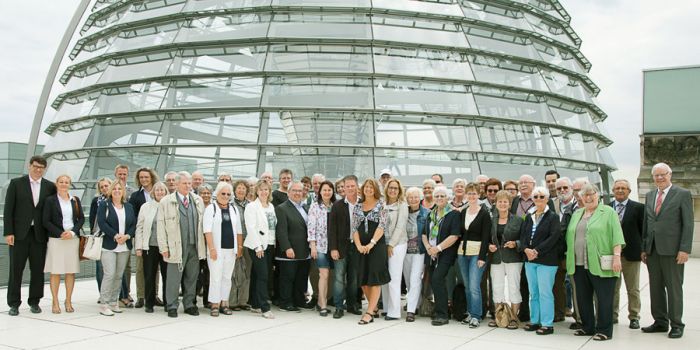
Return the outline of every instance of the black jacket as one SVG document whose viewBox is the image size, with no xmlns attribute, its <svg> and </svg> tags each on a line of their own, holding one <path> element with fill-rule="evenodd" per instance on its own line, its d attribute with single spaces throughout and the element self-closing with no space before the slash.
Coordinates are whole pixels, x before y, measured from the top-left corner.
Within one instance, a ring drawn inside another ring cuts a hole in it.
<svg viewBox="0 0 700 350">
<path fill-rule="evenodd" d="M 479 260 L 487 261 L 488 247 L 491 235 L 491 217 L 487 208 L 481 205 L 479 211 L 467 230 L 464 225 L 467 212 L 467 208 L 461 211 L 459 224 L 462 235 L 461 238 L 462 242 L 460 243 L 464 251 L 466 251 L 466 247 L 467 241 L 480 241 L 481 243 L 479 255 Z"/>
<path fill-rule="evenodd" d="M 625 241 L 625 245 L 622 251 L 622 253 L 627 261 L 641 261 L 642 243 L 642 237 L 644 218 L 644 205 L 636 201 L 628 200 L 621 224 Z M 612 201 L 609 206 L 614 206 L 615 201 Z M 618 209 L 613 207 L 614 210 Z"/>
<path fill-rule="evenodd" d="M 328 230 L 328 237 L 329 251 L 334 250 L 338 250 L 341 259 L 346 257 L 351 247 L 350 240 L 351 230 L 350 225 L 351 219 L 349 211 L 349 205 L 343 199 L 337 201 L 333 204 L 329 215 Z"/>
<path fill-rule="evenodd" d="M 518 196 L 514 197 L 512 201 L 510 211 L 512 214 L 516 214 L 517 212 L 518 207 L 520 203 L 521 197 L 519 194 Z M 551 211 L 555 211 L 555 207 L 554 202 L 551 198 L 548 201 L 548 206 Z"/>
<path fill-rule="evenodd" d="M 460 228 L 460 213 L 454 210 L 447 213 L 439 224 L 438 236 L 436 241 L 438 245 L 450 236 L 456 236 L 460 237 L 462 234 Z M 460 243 L 458 239 L 452 246 L 442 249 L 444 250 L 438 254 L 438 262 L 442 264 L 444 263 L 449 265 L 453 264 L 457 256 L 458 247 Z M 431 228 L 430 214 L 428 214 L 428 218 L 425 225 L 424 225 L 422 234 L 430 242 L 429 235 Z M 426 263 L 430 264 L 430 256 L 425 254 Z M 433 210 L 437 210 L 437 206 L 435 206 Z"/>
<path fill-rule="evenodd" d="M 547 210 L 544 214 L 536 228 L 535 234 L 531 238 L 533 223 L 532 214 L 527 214 L 525 221 L 521 228 L 520 238 L 522 250 L 527 248 L 534 249 L 538 252 L 537 258 L 529 262 L 552 266 L 559 266 L 559 256 L 561 252 L 563 240 L 561 238 L 562 233 L 559 218 L 554 210 Z"/>
<path fill-rule="evenodd" d="M 286 250 L 292 248 L 294 252 L 296 261 L 305 259 L 309 256 L 310 252 L 308 241 L 307 225 L 302 216 L 292 202 L 288 200 L 278 206 L 274 206 L 277 219 L 277 223 L 275 231 L 278 257 L 280 258 L 287 259 Z"/>
<path fill-rule="evenodd" d="M 64 231 L 63 226 L 63 216 L 58 197 L 58 195 L 52 195 L 46 199 L 43 211 L 43 225 L 47 232 L 48 237 L 59 238 Z M 85 221 L 84 214 L 79 199 L 76 197 L 72 197 L 71 202 L 73 221 L 73 228 L 70 230 L 75 233 L 76 237 L 80 235 L 80 231 Z"/>
<path fill-rule="evenodd" d="M 500 240 L 497 234 L 497 230 L 499 219 L 499 212 L 496 210 L 492 219 L 490 244 L 493 244 L 497 246 L 497 251 L 493 253 L 491 263 L 493 264 L 522 262 L 523 260 L 522 252 L 518 250 L 517 243 L 515 248 L 506 248 L 502 246 L 509 241 L 515 241 L 519 243 L 521 228 L 523 222 L 522 218 L 508 212 L 509 216 L 504 228 L 503 235 Z"/>
<path fill-rule="evenodd" d="M 137 191 L 133 193 L 132 193 L 128 201 L 132 206 L 135 216 L 138 218 L 141 206 L 147 202 L 147 200 L 146 195 L 143 189 L 143 187 L 142 187 Z"/>
<path fill-rule="evenodd" d="M 97 212 L 97 221 L 101 231 L 104 235 L 102 247 L 108 250 L 112 250 L 117 247 L 117 243 L 114 238 L 118 232 L 119 226 L 117 215 L 111 200 L 107 200 L 103 201 L 100 201 Z M 125 212 L 125 233 L 132 237 L 126 241 L 127 249 L 132 250 L 132 241 L 135 236 L 136 220 L 131 204 L 127 202 L 123 204 Z"/>
<path fill-rule="evenodd" d="M 36 242 L 47 242 L 48 238 L 42 223 L 43 215 L 43 209 L 46 198 L 56 193 L 56 187 L 52 182 L 42 178 L 38 203 L 36 207 L 34 205 L 30 182 L 28 175 L 12 179 L 6 190 L 6 195 L 4 207 L 4 236 L 14 235 L 16 240 L 25 240 L 29 234 L 33 234 Z M 34 224 L 34 233 L 29 232 L 33 220 Z"/>
</svg>

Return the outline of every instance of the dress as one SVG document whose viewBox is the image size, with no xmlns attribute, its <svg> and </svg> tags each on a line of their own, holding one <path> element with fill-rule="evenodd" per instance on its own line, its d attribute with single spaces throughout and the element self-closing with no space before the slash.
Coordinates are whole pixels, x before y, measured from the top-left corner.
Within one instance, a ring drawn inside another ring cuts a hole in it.
<svg viewBox="0 0 700 350">
<path fill-rule="evenodd" d="M 359 254 L 358 275 L 358 279 L 359 285 L 379 286 L 388 283 L 391 279 L 388 267 L 388 257 L 387 248 L 384 235 L 382 236 L 371 250 L 369 254 Z M 358 203 L 353 210 L 353 221 L 355 229 L 359 234 L 361 246 L 369 244 L 377 228 L 386 229 L 386 212 L 381 202 L 378 202 L 374 208 L 368 211 L 363 211 L 362 207 L 362 203 Z"/>
</svg>

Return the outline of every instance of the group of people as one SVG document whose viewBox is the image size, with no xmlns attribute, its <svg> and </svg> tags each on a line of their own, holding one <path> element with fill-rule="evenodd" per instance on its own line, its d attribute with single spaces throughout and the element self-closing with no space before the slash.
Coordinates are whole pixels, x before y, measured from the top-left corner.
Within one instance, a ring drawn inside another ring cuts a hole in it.
<svg viewBox="0 0 700 350">
<path fill-rule="evenodd" d="M 552 170 L 545 172 L 543 187 L 530 175 L 505 181 L 480 175 L 472 182 L 456 178 L 448 189 L 439 173 L 424 181 L 421 187 L 406 187 L 385 168 L 377 179 L 360 180 L 352 174 L 331 183 L 321 173 L 295 181 L 291 169 L 280 170 L 277 190 L 271 173 L 235 182 L 229 174 L 220 174 L 212 188 L 200 172 L 167 172 L 162 183 L 151 168 L 138 168 L 134 177 L 138 189 L 127 185 L 129 167 L 117 165 L 114 179 L 99 178 L 89 212 L 89 228 L 84 231 L 85 217 L 80 199 L 70 195 L 71 177 L 62 174 L 53 183 L 43 177 L 48 162 L 39 155 L 29 161 L 29 174 L 12 180 L 7 190 L 4 217 L 4 235 L 11 251 L 7 301 L 13 316 L 19 313 L 22 272 L 28 260 L 31 272 L 28 303 L 32 313 L 40 313 L 39 301 L 43 296 L 44 272 L 49 272 L 54 314 L 62 312 L 58 296 L 61 275 L 65 275 L 65 312 L 74 312 L 71 297 L 79 262 L 79 238 L 82 231 L 102 238 L 101 258 L 96 263 L 100 313 L 108 317 L 134 306 L 152 314 L 156 306 L 163 306 L 169 317 L 178 317 L 180 301 L 186 314 L 198 315 L 197 294 L 201 292 L 211 317 L 246 309 L 272 319 L 271 303 L 288 313 L 313 308 L 322 316 L 343 317 L 346 312 L 360 316 L 358 323 L 365 326 L 381 316 L 388 321 L 403 319 L 411 323 L 419 316 L 431 316 L 433 326 L 446 325 L 451 317 L 474 329 L 491 313 L 489 326 L 528 330 L 540 335 L 553 334 L 553 324 L 572 315 L 574 335 L 610 340 L 618 317 L 620 280 L 623 275 L 629 300 L 629 328 L 640 328 L 639 274 L 641 261 L 648 265 L 653 323 L 642 332 L 669 332 L 671 339 L 683 336 L 683 267 L 691 250 L 693 230 L 693 202 L 688 190 L 671 184 L 672 168 L 661 162 L 651 169 L 657 189 L 649 192 L 644 205 L 629 199 L 630 183 L 622 178 L 613 183 L 614 201 L 602 204 L 600 190 L 583 177 L 573 181 Z M 130 295 L 132 249 L 136 251 L 136 304 Z M 402 308 L 402 294 L 406 294 L 406 305 Z"/>
</svg>

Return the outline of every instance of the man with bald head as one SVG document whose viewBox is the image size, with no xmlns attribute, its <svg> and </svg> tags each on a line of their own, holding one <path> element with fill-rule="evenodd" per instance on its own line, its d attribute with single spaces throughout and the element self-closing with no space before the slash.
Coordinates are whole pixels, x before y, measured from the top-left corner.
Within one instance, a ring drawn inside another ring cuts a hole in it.
<svg viewBox="0 0 700 350">
<path fill-rule="evenodd" d="M 669 338 L 682 338 L 684 330 L 684 325 L 682 321 L 683 307 L 683 289 L 684 267 L 691 252 L 693 238 L 694 222 L 693 204 L 691 193 L 687 190 L 671 183 L 672 170 L 666 163 L 658 163 L 652 167 L 652 176 L 656 188 L 646 194 L 645 217 L 643 232 L 643 250 L 640 257 L 647 265 L 649 276 L 651 311 L 654 321 L 652 325 L 642 328 L 644 333 L 667 332 L 670 323 L 671 330 L 668 334 Z"/>
</svg>

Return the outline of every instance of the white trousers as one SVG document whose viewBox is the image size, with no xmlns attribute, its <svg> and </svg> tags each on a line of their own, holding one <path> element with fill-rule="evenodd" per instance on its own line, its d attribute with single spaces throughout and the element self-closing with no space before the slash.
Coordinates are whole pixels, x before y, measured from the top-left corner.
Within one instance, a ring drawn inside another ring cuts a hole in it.
<svg viewBox="0 0 700 350">
<path fill-rule="evenodd" d="M 213 261 L 210 257 L 207 258 L 210 275 L 210 282 L 208 298 L 209 302 L 216 304 L 220 303 L 221 301 L 228 302 L 229 297 L 232 284 L 231 279 L 235 264 L 236 257 L 236 253 L 234 249 L 219 249 L 217 252 L 217 259 Z"/>
<path fill-rule="evenodd" d="M 491 276 L 494 303 L 506 303 L 505 292 L 505 282 L 507 278 L 508 287 L 507 286 L 510 303 L 517 304 L 522 302 L 522 297 L 520 293 L 520 280 L 523 263 L 502 263 L 498 264 L 491 264 L 490 272 Z"/>
<path fill-rule="evenodd" d="M 403 269 L 404 259 L 406 255 L 407 247 L 407 243 L 402 243 L 393 248 L 393 255 L 389 258 L 388 265 L 389 271 L 391 278 L 390 282 L 382 286 L 382 298 L 384 309 L 389 317 L 400 318 L 401 316 L 401 282 Z"/>
<path fill-rule="evenodd" d="M 422 276 L 424 271 L 425 255 L 423 254 L 406 254 L 403 267 L 403 274 L 407 287 L 407 312 L 415 313 L 416 310 L 420 301 L 422 286 Z"/>
</svg>

